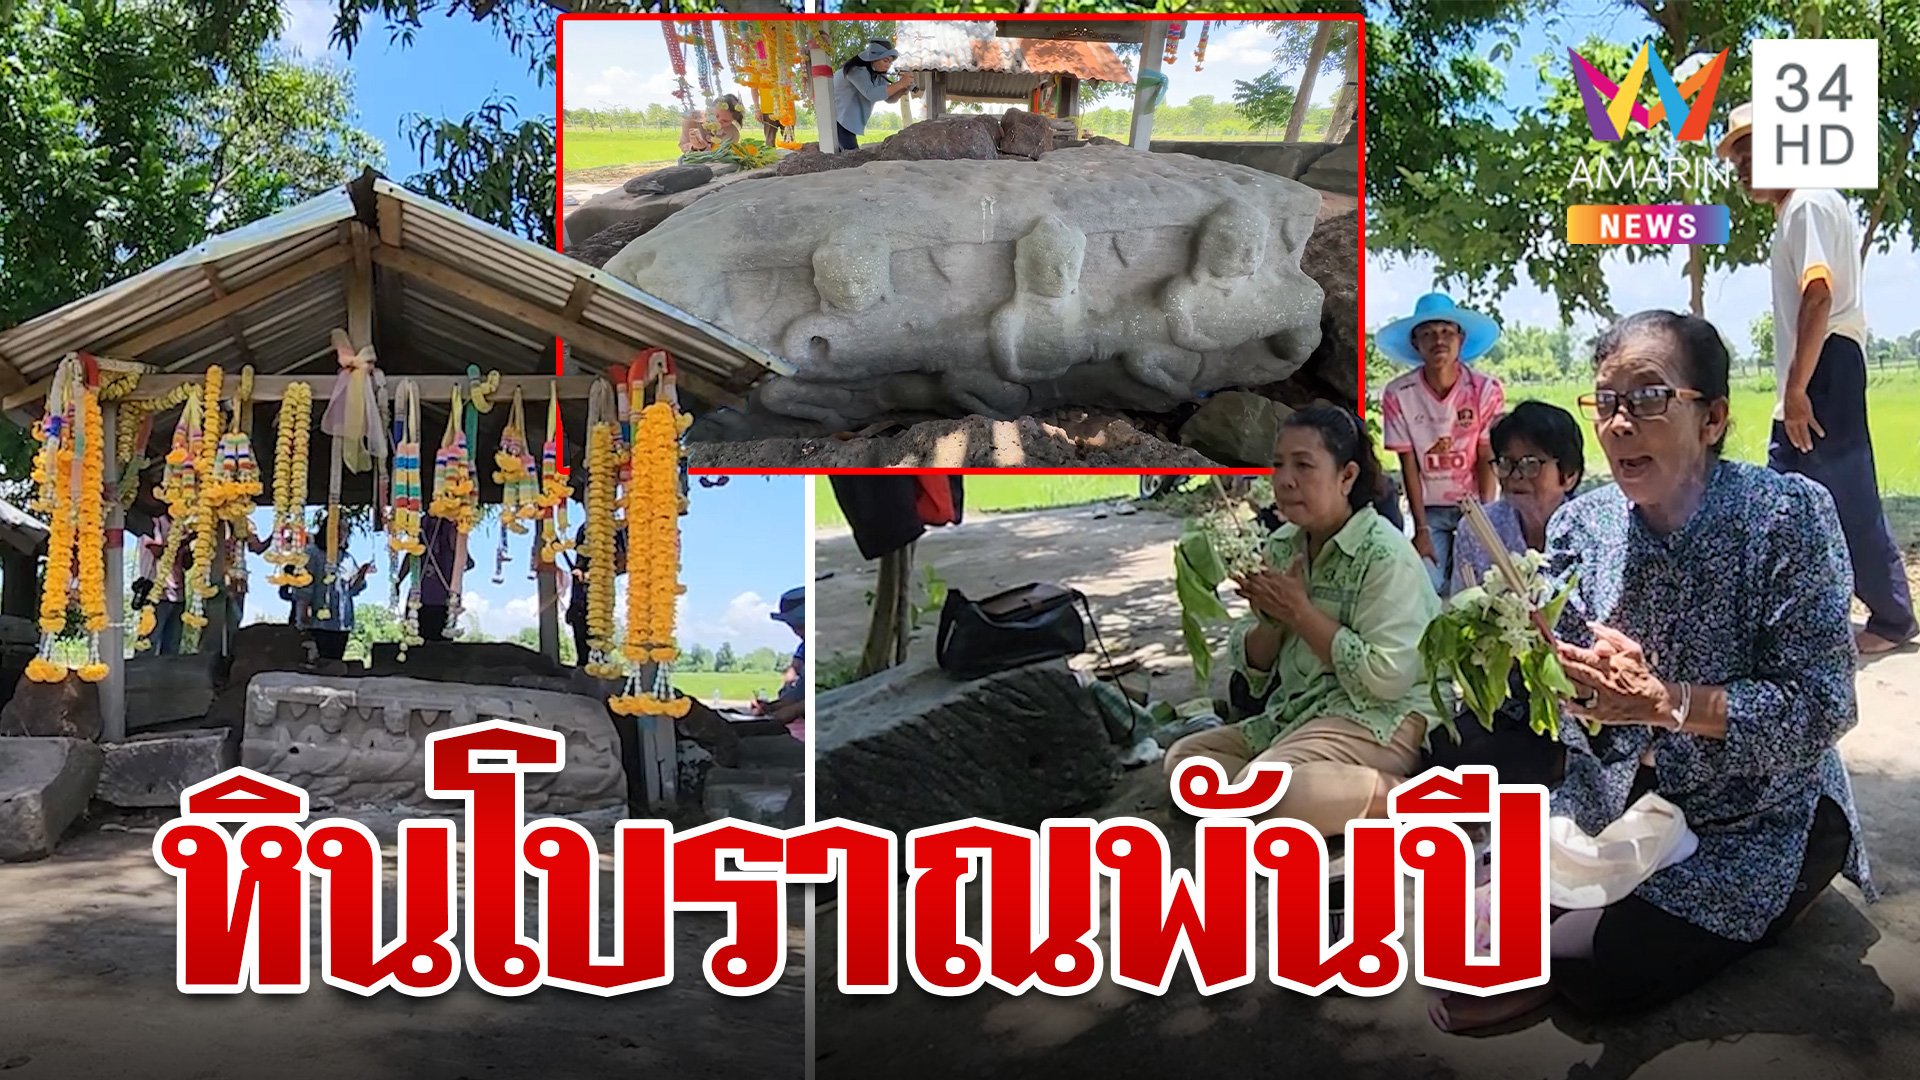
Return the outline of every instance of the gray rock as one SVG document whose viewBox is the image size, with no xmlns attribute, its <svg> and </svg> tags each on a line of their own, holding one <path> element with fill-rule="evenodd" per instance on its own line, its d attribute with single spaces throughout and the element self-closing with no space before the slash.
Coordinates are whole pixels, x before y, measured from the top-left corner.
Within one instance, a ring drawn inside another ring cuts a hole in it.
<svg viewBox="0 0 1920 1080">
<path fill-rule="evenodd" d="M 0 862 L 33 860 L 50 856 L 63 833 L 86 809 L 100 775 L 103 755 L 99 746 L 85 740 L 57 737 L 0 738 Z"/>
<path fill-rule="evenodd" d="M 1120 767 L 1090 695 L 1058 661 L 1032 665 L 970 681 L 957 681 L 922 659 L 818 696 L 815 786 L 817 819 L 844 817 L 900 833 L 973 815 L 1016 826 L 1035 827 L 1046 818 L 1099 803 L 1111 791 Z"/>
<path fill-rule="evenodd" d="M 95 798 L 122 808 L 157 807 L 178 808 L 182 791 L 238 764 L 237 744 L 227 729 L 134 736 L 126 742 L 104 746 L 104 761 Z"/>
<path fill-rule="evenodd" d="M 58 683 L 39 683 L 26 678 L 23 672 L 17 683 L 13 696 L 0 711 L 0 736 L 56 737 L 95 740 L 100 736 L 102 729 L 98 684 L 87 682 L 72 674 Z"/>
<path fill-rule="evenodd" d="M 889 417 L 925 414 L 1009 419 L 1063 406 L 1161 411 L 1221 388 L 1279 381 L 1296 372 L 1318 344 L 1322 291 L 1299 267 L 1299 255 L 1318 213 L 1319 197 L 1294 182 L 1248 168 L 1189 157 L 1084 147 L 1048 152 L 1038 161 L 874 161 L 860 168 L 727 188 L 680 212 L 624 248 L 604 269 L 648 293 L 792 361 L 798 373 L 758 387 L 750 406 L 762 416 L 804 421 L 825 435 Z"/>
<path fill-rule="evenodd" d="M 1304 369 L 1334 401 L 1357 409 L 1360 389 L 1359 260 L 1359 224 L 1357 212 L 1322 221 L 1311 235 L 1302 256 L 1302 270 L 1315 279 L 1325 292 L 1321 326 L 1321 341 Z"/>
<path fill-rule="evenodd" d="M 690 165 L 669 167 L 631 178 L 622 185 L 622 190 L 629 195 L 664 194 L 687 190 L 707 183 L 714 179 L 714 169 L 705 165 Z"/>
<path fill-rule="evenodd" d="M 138 656 L 126 662 L 127 726 L 129 731 L 140 731 L 176 721 L 207 716 L 215 697 L 215 686 L 220 662 L 217 654 L 170 656 Z"/>
<path fill-rule="evenodd" d="M 604 192 L 566 216 L 564 233 L 568 251 L 572 252 L 574 244 L 585 241 L 616 224 L 624 222 L 645 222 L 650 226 L 664 220 L 670 215 L 732 185 L 774 175 L 773 167 L 718 175 L 710 182 L 694 188 L 666 195 L 641 194 L 634 195 L 620 189 Z"/>
<path fill-rule="evenodd" d="M 1280 422 L 1294 410 L 1281 403 L 1249 391 L 1228 391 L 1214 395 L 1181 426 L 1181 443 L 1199 451 L 1215 462 L 1230 466 L 1271 467 Z"/>
<path fill-rule="evenodd" d="M 1048 118 L 1019 109 L 1008 109 L 1000 118 L 1000 131 L 997 145 L 1000 153 L 1036 159 L 1054 148 L 1054 125 Z"/>
<path fill-rule="evenodd" d="M 39 630 L 35 621 L 19 616 L 0 614 L 0 643 L 11 645 L 38 646 Z"/>
<path fill-rule="evenodd" d="M 256 623 L 241 627 L 233 636 L 231 649 L 232 661 L 227 674 L 227 686 L 244 688 L 255 674 L 265 671 L 303 670 L 308 664 L 309 648 L 299 628 L 282 624 Z"/>
<path fill-rule="evenodd" d="M 270 672 L 256 676 L 249 686 L 241 760 L 248 767 L 304 788 L 317 800 L 336 804 L 403 804 L 449 810 L 452 805 L 428 799 L 424 791 L 425 739 L 433 731 L 502 718 L 559 732 L 566 737 L 566 760 L 560 772 L 531 774 L 526 787 L 528 811 L 563 814 L 625 805 L 626 787 L 618 739 L 602 700 L 516 687 L 470 685 L 405 678 L 341 678 Z"/>
<path fill-rule="evenodd" d="M 1156 153 L 1186 154 L 1211 160 L 1235 163 L 1292 179 L 1300 179 L 1317 160 L 1333 149 L 1333 144 L 1297 142 L 1166 140 L 1151 140 L 1150 149 Z"/>
<path fill-rule="evenodd" d="M 375 644 L 370 657 L 369 674 L 376 676 L 401 676 L 417 679 L 487 685 L 511 685 L 521 676 L 569 678 L 569 669 L 535 650 L 509 642 L 454 642 L 427 642 L 410 648 L 403 663 L 398 657 L 398 646 L 393 644 Z"/>
<path fill-rule="evenodd" d="M 1299 177 L 1302 183 L 1317 189 L 1351 195 L 1358 195 L 1358 145 L 1350 144 L 1340 144 L 1315 160 L 1311 168 Z"/>
</svg>

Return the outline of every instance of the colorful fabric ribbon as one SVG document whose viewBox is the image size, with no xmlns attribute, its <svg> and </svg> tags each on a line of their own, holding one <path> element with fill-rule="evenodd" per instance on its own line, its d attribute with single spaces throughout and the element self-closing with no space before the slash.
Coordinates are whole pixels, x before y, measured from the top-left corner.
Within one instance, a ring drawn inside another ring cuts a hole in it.
<svg viewBox="0 0 1920 1080">
<path fill-rule="evenodd" d="M 339 368 L 326 412 L 322 417 L 321 430 L 341 444 L 341 461 L 352 473 L 366 472 L 378 457 L 383 463 L 389 452 L 387 432 L 381 421 L 373 382 L 377 362 L 373 348 L 369 346 L 354 350 L 345 332 L 336 329 L 332 333 L 332 341 L 337 353 Z"/>
</svg>

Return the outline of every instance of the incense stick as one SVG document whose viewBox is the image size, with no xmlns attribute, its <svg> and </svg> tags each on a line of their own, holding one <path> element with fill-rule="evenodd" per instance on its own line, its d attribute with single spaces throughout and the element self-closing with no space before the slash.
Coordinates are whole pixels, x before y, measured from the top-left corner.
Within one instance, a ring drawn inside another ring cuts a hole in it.
<svg viewBox="0 0 1920 1080">
<path fill-rule="evenodd" d="M 1509 586 L 1527 605 L 1529 617 L 1535 627 L 1549 644 L 1555 644 L 1557 639 L 1534 604 L 1532 596 L 1504 544 L 1499 538 L 1478 499 L 1468 495 L 1457 504 L 1463 515 L 1463 520 Z"/>
</svg>

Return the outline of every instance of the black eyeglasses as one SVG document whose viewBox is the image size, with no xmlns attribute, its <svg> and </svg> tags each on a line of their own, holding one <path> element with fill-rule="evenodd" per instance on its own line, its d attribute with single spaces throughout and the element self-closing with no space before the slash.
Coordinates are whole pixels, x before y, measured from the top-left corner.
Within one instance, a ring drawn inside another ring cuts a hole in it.
<svg viewBox="0 0 1920 1080">
<path fill-rule="evenodd" d="M 1509 458 L 1504 456 L 1496 457 L 1493 463 L 1494 471 L 1499 478 L 1508 478 L 1516 475 L 1523 479 L 1531 479 L 1538 476 L 1548 459 L 1529 455 L 1516 459 Z"/>
<path fill-rule="evenodd" d="M 1661 385 L 1651 385 L 1636 388 L 1625 393 L 1603 390 L 1578 398 L 1578 403 L 1583 413 L 1590 421 L 1599 422 L 1610 418 L 1624 405 L 1628 413 L 1637 420 L 1665 415 L 1672 400 L 1701 400 L 1704 396 L 1700 391 Z"/>
</svg>

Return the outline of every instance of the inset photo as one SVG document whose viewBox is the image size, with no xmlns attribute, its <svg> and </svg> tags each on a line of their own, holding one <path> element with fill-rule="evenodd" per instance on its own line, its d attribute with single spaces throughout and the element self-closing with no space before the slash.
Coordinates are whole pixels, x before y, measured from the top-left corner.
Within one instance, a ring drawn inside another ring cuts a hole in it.
<svg viewBox="0 0 1920 1080">
<path fill-rule="evenodd" d="M 1358 16 L 1181 20 L 1106 17 L 674 19 L 566 16 L 560 20 L 560 176 L 564 249 L 677 313 L 688 336 L 729 351 L 707 386 L 683 385 L 695 415 L 690 460 L 696 470 L 837 469 L 878 467 L 1205 470 L 1266 468 L 1280 419 L 1319 400 L 1354 408 L 1360 399 L 1358 194 L 1364 29 Z"/>
</svg>

